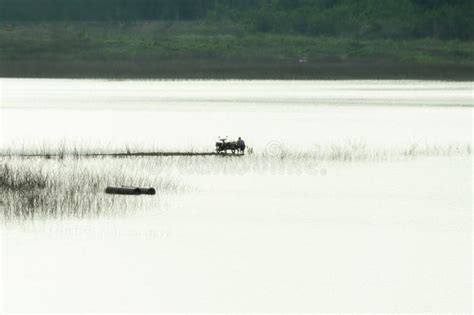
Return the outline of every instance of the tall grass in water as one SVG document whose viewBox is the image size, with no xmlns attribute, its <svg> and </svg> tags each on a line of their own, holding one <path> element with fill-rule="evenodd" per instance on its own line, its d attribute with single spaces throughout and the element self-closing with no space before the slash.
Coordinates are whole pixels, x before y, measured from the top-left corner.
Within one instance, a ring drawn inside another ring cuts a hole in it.
<svg viewBox="0 0 474 315">
<path fill-rule="evenodd" d="M 288 159 L 310 158 L 322 161 L 340 161 L 344 162 L 357 161 L 371 161 L 423 156 L 471 155 L 471 144 L 452 143 L 448 144 L 409 143 L 401 146 L 385 148 L 380 146 L 369 146 L 365 141 L 357 140 L 349 140 L 347 141 L 324 144 L 308 144 L 308 148 L 289 147 L 283 143 L 273 142 L 266 146 L 254 149 L 249 147 L 246 151 L 247 155 L 266 157 Z M 201 153 L 213 153 L 213 147 L 184 147 L 163 148 L 155 144 L 126 144 L 120 147 L 112 145 L 96 147 L 74 143 L 68 143 L 63 141 L 56 144 L 24 145 L 16 148 L 0 148 L 0 157 L 42 157 L 48 159 L 57 159 L 89 157 L 100 158 L 111 156 L 124 157 L 131 156 L 157 156 L 170 154 L 195 156 Z"/>
<path fill-rule="evenodd" d="M 171 178 L 164 178 L 141 164 L 137 166 L 129 160 L 93 159 L 20 159 L 16 158 L 8 159 L 4 158 L 0 163 L 0 215 L 3 220 L 45 218 L 84 217 L 117 214 L 130 209 L 136 210 L 147 207 L 156 207 L 162 194 L 178 192 L 185 187 Z M 108 186 L 128 186 L 155 187 L 159 196 L 125 196 L 105 195 L 104 189 Z"/>
<path fill-rule="evenodd" d="M 54 159 L 50 153 L 37 157 L 0 157 L 0 220 L 22 219 L 102 216 L 120 214 L 127 210 L 156 209 L 159 205 L 160 195 L 183 192 L 187 187 L 186 183 L 189 176 L 197 176 L 261 174 L 303 174 L 316 175 L 323 174 L 330 163 L 371 162 L 377 161 L 410 159 L 421 156 L 440 156 L 471 155 L 471 145 L 452 144 L 448 145 L 411 145 L 387 149 L 369 147 L 366 143 L 358 141 L 344 143 L 315 146 L 310 150 L 300 151 L 282 146 L 273 146 L 273 150 L 257 152 L 244 157 L 220 156 L 170 156 L 124 157 L 118 158 L 97 156 L 86 158 L 81 157 L 82 151 L 70 155 L 66 149 L 60 150 Z M 156 188 L 158 196 L 111 196 L 104 193 L 105 186 L 136 186 Z"/>
<path fill-rule="evenodd" d="M 449 144 L 424 144 L 414 143 L 402 146 L 389 148 L 377 147 L 372 147 L 363 141 L 346 141 L 346 142 L 324 145 L 314 145 L 312 149 L 303 151 L 289 149 L 283 146 L 271 152 L 262 151 L 261 156 L 267 156 L 278 157 L 282 159 L 315 159 L 320 161 L 341 162 L 349 162 L 353 161 L 360 162 L 367 162 L 420 157 L 437 156 L 442 156 L 471 155 L 472 151 L 471 144 L 461 144 L 457 143 Z"/>
<path fill-rule="evenodd" d="M 171 146 L 164 147 L 160 146 L 156 143 L 126 143 L 121 145 L 111 144 L 98 144 L 92 145 L 81 143 L 65 141 L 60 141 L 56 143 L 28 143 L 7 147 L 0 148 L 0 157 L 9 157 L 26 156 L 33 157 L 56 158 L 62 159 L 68 157 L 78 158 L 86 156 L 93 157 L 111 155 L 133 155 L 139 153 L 168 153 L 170 152 L 188 154 L 192 154 L 200 152 L 213 152 L 213 147 L 209 148 L 209 146 L 202 147 L 198 146 L 191 146 L 184 148 L 178 146 L 170 147 Z"/>
</svg>

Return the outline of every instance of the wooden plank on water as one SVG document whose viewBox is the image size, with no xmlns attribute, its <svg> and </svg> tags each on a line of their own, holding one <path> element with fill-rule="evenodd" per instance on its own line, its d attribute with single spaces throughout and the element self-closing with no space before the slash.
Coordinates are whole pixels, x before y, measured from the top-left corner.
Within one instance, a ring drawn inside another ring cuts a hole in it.
<svg viewBox="0 0 474 315">
<path fill-rule="evenodd" d="M 76 153 L 42 154 L 8 154 L 0 155 L 0 157 L 36 157 L 53 158 L 76 157 L 150 157 L 187 156 L 211 156 L 234 157 L 240 157 L 245 155 L 242 153 L 238 153 L 234 154 L 230 153 L 203 152 L 202 152 L 137 152 L 133 153 Z"/>
</svg>

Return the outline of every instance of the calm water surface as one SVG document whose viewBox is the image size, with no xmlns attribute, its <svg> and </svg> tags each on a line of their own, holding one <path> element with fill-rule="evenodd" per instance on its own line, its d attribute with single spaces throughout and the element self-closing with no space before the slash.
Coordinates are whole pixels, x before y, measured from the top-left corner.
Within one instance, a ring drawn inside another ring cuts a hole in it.
<svg viewBox="0 0 474 315">
<path fill-rule="evenodd" d="M 158 172 L 183 162 L 183 167 L 196 166 L 205 172 L 193 174 L 178 172 L 177 179 L 188 184 L 191 191 L 164 199 L 166 207 L 109 219 L 33 222 L 29 225 L 0 232 L 0 265 L 5 311 L 10 312 L 276 312 L 472 312 L 472 156 L 421 157 L 396 161 L 327 164 L 325 173 L 294 173 L 249 171 L 237 176 L 235 172 L 213 172 L 237 159 L 206 158 L 150 158 L 140 160 L 144 172 Z M 94 148 L 180 149 L 212 150 L 216 136 L 242 137 L 259 152 L 274 142 L 296 150 L 311 150 L 316 144 L 332 144 L 355 140 L 377 147 L 394 148 L 411 144 L 467 144 L 472 142 L 472 83 L 405 81 L 119 81 L 85 80 L 1 80 L 1 145 L 3 149 L 66 144 Z M 254 154 L 237 160 L 250 165 L 260 157 Z M 115 160 L 118 172 L 127 172 L 119 160 Z M 152 166 L 161 161 L 166 165 L 158 170 Z M 74 159 L 69 163 L 85 163 Z"/>
<path fill-rule="evenodd" d="M 416 143 L 438 144 L 471 143 L 473 92 L 471 83 L 411 81 L 126 81 L 78 80 L 2 79 L 1 84 L 1 147 L 8 148 L 57 145 L 61 143 L 95 148 L 100 147 L 175 150 L 213 150 L 214 140 L 219 136 L 242 137 L 257 150 L 263 150 L 267 144 L 276 141 L 290 148 L 309 150 L 316 144 L 332 143 L 356 140 L 379 146 L 391 147 Z"/>
</svg>

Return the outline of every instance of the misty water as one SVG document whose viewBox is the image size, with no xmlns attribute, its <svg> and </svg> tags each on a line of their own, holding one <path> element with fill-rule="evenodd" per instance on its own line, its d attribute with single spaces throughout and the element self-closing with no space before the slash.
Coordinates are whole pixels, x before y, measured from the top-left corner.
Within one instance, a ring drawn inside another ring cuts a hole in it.
<svg viewBox="0 0 474 315">
<path fill-rule="evenodd" d="M 74 147 L 85 150 L 136 151 L 187 151 L 212 152 L 217 136 L 242 137 L 255 153 L 237 159 L 217 157 L 139 158 L 133 172 L 153 172 L 154 176 L 169 176 L 186 186 L 186 191 L 164 196 L 157 207 L 104 218 L 46 220 L 3 225 L 1 235 L 3 306 L 6 311 L 175 312 L 179 311 L 258 312 L 464 312 L 471 308 L 472 226 L 472 160 L 470 150 L 450 151 L 451 147 L 472 147 L 473 83 L 408 81 L 135 81 L 2 79 L 1 83 L 1 152 L 39 151 L 51 148 Z M 355 144 L 376 152 L 386 152 L 385 159 L 329 160 L 314 161 L 319 169 L 306 168 L 308 160 L 291 154 L 323 151 L 336 146 L 351 148 Z M 134 161 L 106 160 L 86 162 L 126 171 L 122 166 Z M 416 155 L 404 155 L 403 150 L 415 146 L 436 148 Z M 66 160 L 63 166 L 84 162 Z"/>
<path fill-rule="evenodd" d="M 279 142 L 290 148 L 309 150 L 315 145 L 356 140 L 379 146 L 391 147 L 398 145 L 431 143 L 435 144 L 468 143 L 471 138 L 472 116 L 472 83 L 409 81 L 120 81 L 68 80 L 16 80 L 2 80 L 1 96 L 2 148 L 52 146 L 64 143 L 85 147 L 114 148 L 125 149 L 126 145 L 139 149 L 178 150 L 213 150 L 217 136 L 242 137 L 257 151 L 263 151 L 268 143 Z"/>
</svg>

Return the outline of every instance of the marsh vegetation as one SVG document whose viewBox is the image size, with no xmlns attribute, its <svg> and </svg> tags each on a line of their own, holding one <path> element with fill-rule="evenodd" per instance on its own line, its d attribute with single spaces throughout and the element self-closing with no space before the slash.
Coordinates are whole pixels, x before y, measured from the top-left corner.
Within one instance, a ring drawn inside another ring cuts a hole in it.
<svg viewBox="0 0 474 315">
<path fill-rule="evenodd" d="M 116 216 L 122 214 L 127 210 L 140 211 L 146 206 L 150 208 L 159 208 L 160 196 L 167 193 L 178 193 L 185 189 L 182 183 L 171 177 L 162 176 L 158 173 L 159 169 L 145 167 L 144 161 L 126 160 L 116 161 L 108 159 L 91 159 L 87 160 L 63 158 L 59 159 L 34 158 L 2 158 L 0 162 L 0 205 L 2 219 L 8 221 L 14 220 L 77 217 L 81 218 L 103 216 Z M 153 198 L 144 196 L 137 198 L 129 198 L 122 196 L 111 196 L 104 193 L 105 187 L 110 186 L 117 186 L 156 187 L 158 195 Z"/>
<path fill-rule="evenodd" d="M 269 146 L 264 152 L 248 154 L 244 157 L 230 155 L 205 157 L 192 155 L 164 157 L 157 152 L 155 156 L 142 157 L 125 155 L 118 157 L 113 157 L 117 152 L 112 153 L 107 151 L 82 153 L 75 148 L 62 147 L 62 151 L 55 150 L 25 153 L 18 152 L 14 155 L 5 151 L 0 154 L 0 215 L 3 221 L 77 217 L 82 218 L 102 216 L 111 217 L 127 215 L 142 211 L 160 208 L 160 200 L 168 194 L 182 194 L 200 188 L 189 186 L 188 177 L 197 175 L 204 176 L 226 175 L 241 176 L 250 174 L 271 175 L 291 175 L 306 174 L 312 176 L 324 175 L 330 165 L 345 163 L 370 163 L 386 161 L 397 161 L 425 157 L 456 156 L 471 156 L 471 145 L 426 145 L 412 144 L 393 150 L 373 148 L 360 141 L 353 141 L 345 143 L 321 146 L 313 145 L 313 150 L 299 151 L 277 143 Z M 155 187 L 159 196 L 147 197 L 113 196 L 104 194 L 104 189 L 109 186 Z M 84 154 L 94 154 L 88 157 Z"/>
<path fill-rule="evenodd" d="M 305 175 L 316 186 L 323 175 L 338 165 L 350 168 L 361 164 L 370 168 L 377 164 L 437 158 L 465 158 L 471 155 L 471 96 L 468 83 L 407 81 L 361 81 L 343 82 L 321 81 L 125 81 L 79 80 L 8 80 L 3 81 L 4 89 L 2 115 L 3 131 L 0 152 L 0 171 L 1 215 L 4 220 L 36 220 L 40 218 L 97 217 L 124 217 L 145 211 L 159 211 L 167 199 L 177 197 L 174 202 L 179 204 L 211 183 L 231 188 L 236 177 L 243 180 L 256 176 L 263 181 L 276 175 L 293 176 L 289 182 L 297 183 L 299 175 Z M 200 153 L 213 152 L 217 135 L 241 135 L 251 149 L 244 157 L 224 156 L 194 156 Z M 126 197 L 104 195 L 106 186 L 131 186 L 156 187 L 157 196 Z M 164 156 L 171 152 L 184 156 Z M 273 130 L 279 130 L 277 138 Z"/>
</svg>

